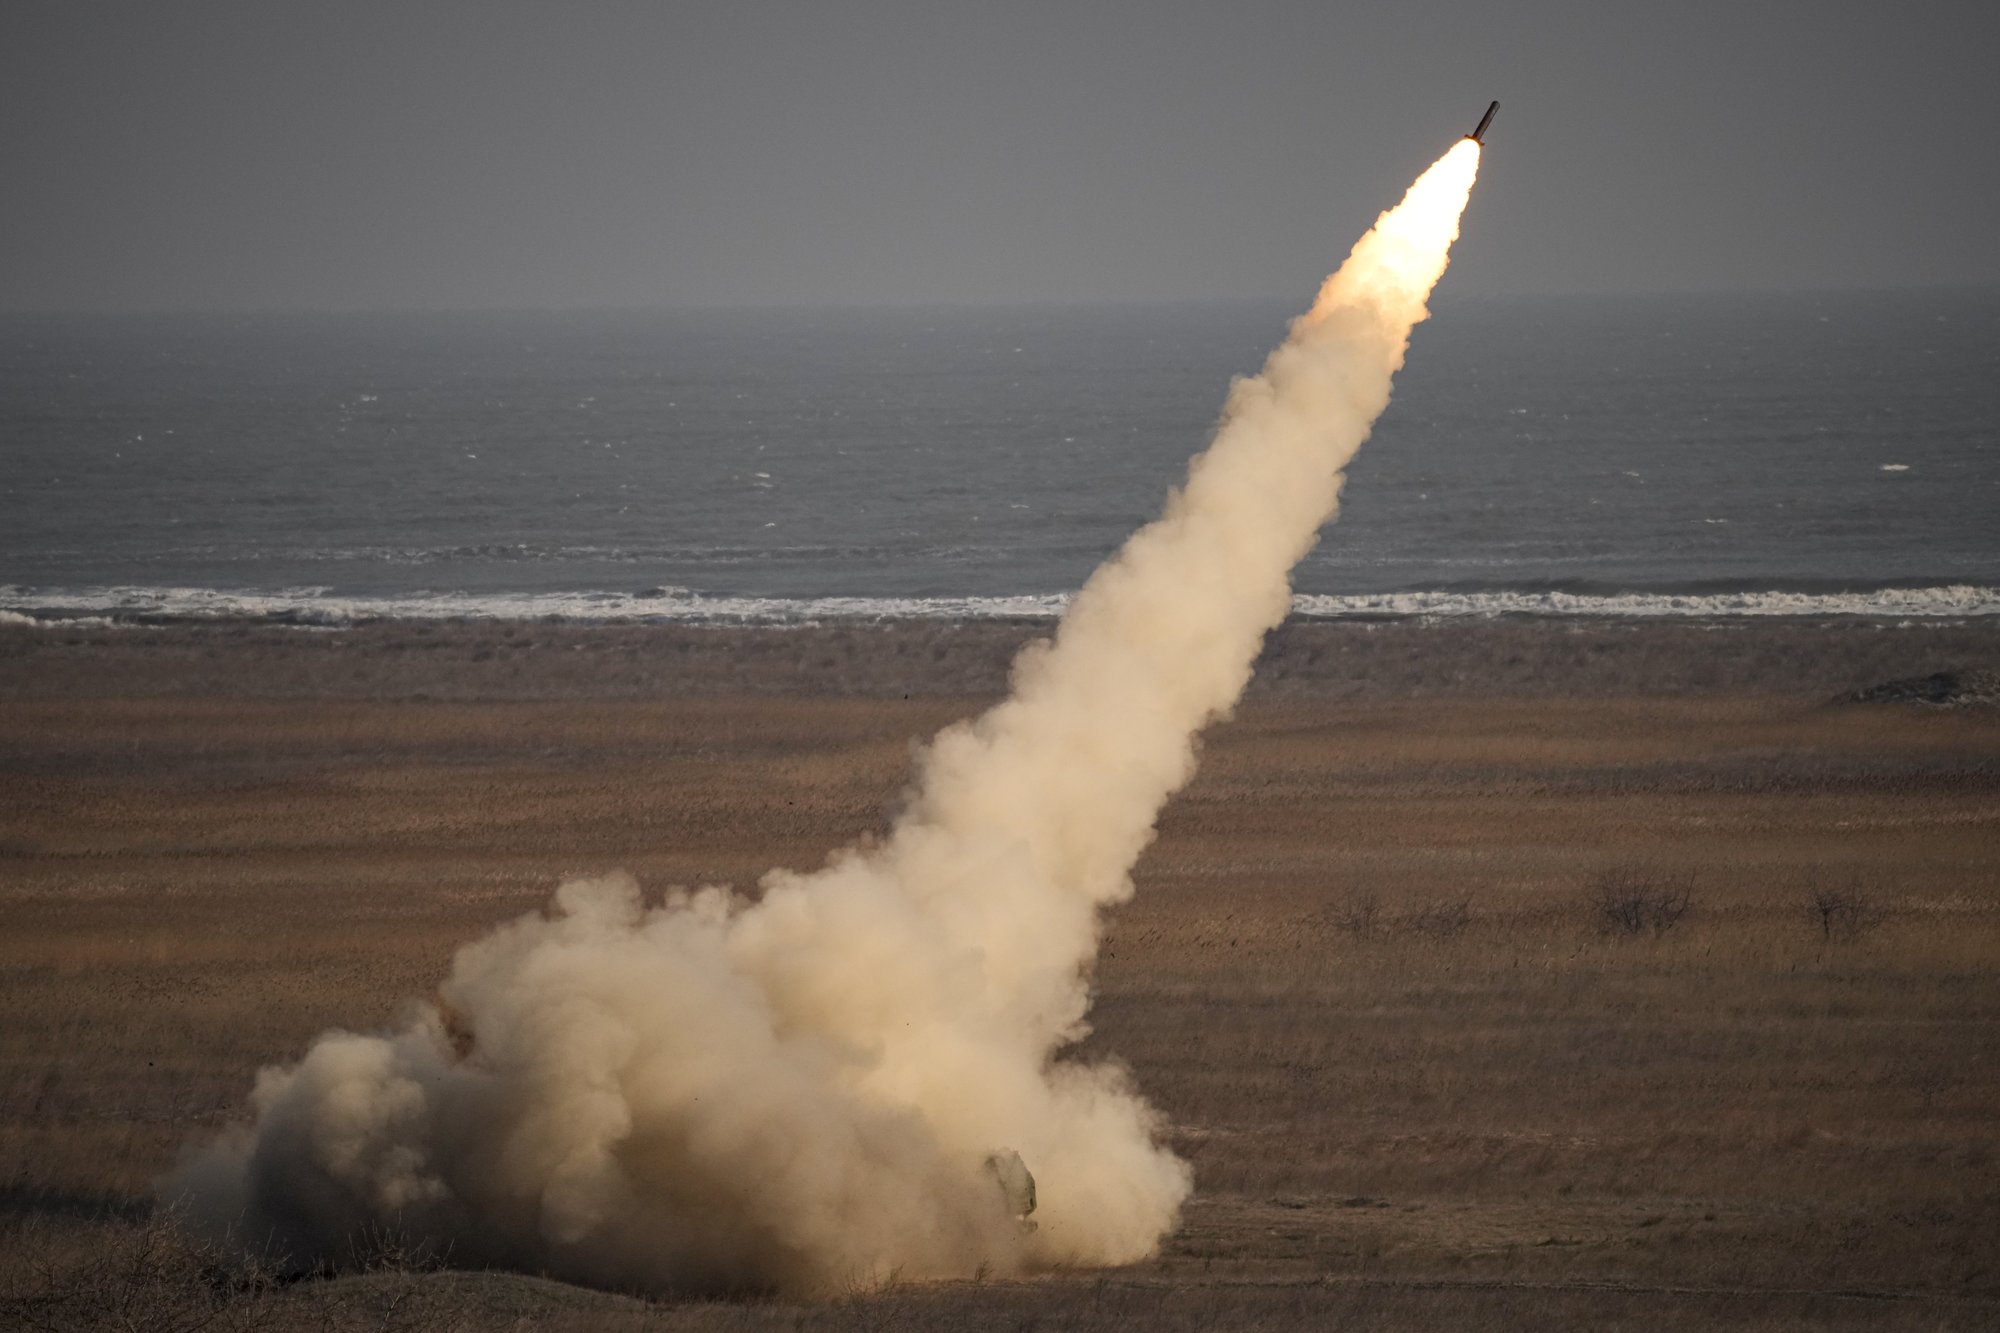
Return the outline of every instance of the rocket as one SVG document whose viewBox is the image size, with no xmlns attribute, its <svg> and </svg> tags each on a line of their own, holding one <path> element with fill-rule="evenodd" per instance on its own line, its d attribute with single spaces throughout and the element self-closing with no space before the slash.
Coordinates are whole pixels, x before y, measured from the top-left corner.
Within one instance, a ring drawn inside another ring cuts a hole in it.
<svg viewBox="0 0 2000 1333">
<path fill-rule="evenodd" d="M 1483 138 L 1499 106 L 1499 102 L 1493 101 L 1473 132 L 1465 137 L 1483 146 Z"/>
</svg>

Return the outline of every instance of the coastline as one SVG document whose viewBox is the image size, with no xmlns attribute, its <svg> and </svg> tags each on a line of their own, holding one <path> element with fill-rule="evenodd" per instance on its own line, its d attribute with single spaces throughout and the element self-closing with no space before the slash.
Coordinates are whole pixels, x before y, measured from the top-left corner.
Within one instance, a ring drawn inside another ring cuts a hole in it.
<svg viewBox="0 0 2000 1333">
<path fill-rule="evenodd" d="M 225 619 L 134 625 L 73 621 L 0 624 L 0 698 L 187 695 L 192 697 L 433 699 L 638 698 L 727 693 L 878 697 L 997 694 L 1005 688 L 1009 663 L 1024 644 L 1054 630 L 1049 619 L 887 620 L 791 625 L 590 624 L 556 620 L 394 620 L 327 629 Z M 1329 621 L 1292 617 L 1271 634 L 1255 668 L 1248 696 L 1304 693 L 1334 697 L 1768 694 L 1828 698 L 1902 678 L 2000 668 L 2000 618 L 1893 620 L 1876 618 L 1590 619 L 1524 617 Z"/>
<path fill-rule="evenodd" d="M 337 628 L 391 621 L 548 621 L 592 625 L 635 624 L 749 628 L 901 622 L 1053 621 L 1065 613 L 1071 593 L 798 596 L 706 594 L 671 585 L 632 591 L 355 592 L 319 587 L 255 590 L 200 586 L 112 586 L 42 587 L 0 584 L 0 623 L 97 623 L 132 625 L 229 622 Z M 1335 594 L 1296 591 L 1291 600 L 1292 619 L 1321 622 L 1516 619 L 1600 621 L 1652 620 L 1879 619 L 1946 620 L 2000 618 L 2000 587 L 1972 579 L 1916 580 L 1856 584 L 1828 581 L 1767 585 L 1725 579 L 1646 588 L 1578 580 L 1528 585 L 1488 584 Z"/>
</svg>

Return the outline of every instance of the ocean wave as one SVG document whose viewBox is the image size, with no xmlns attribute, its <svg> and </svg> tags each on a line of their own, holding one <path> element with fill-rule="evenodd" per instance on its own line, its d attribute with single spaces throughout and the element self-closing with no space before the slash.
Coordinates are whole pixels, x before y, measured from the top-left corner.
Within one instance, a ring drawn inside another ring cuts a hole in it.
<svg viewBox="0 0 2000 1333">
<path fill-rule="evenodd" d="M 809 598 L 709 596 L 681 587 L 658 587 L 636 592 L 593 591 L 481 594 L 426 592 L 376 596 L 343 594 L 320 586 L 266 591 L 127 586 L 66 589 L 0 586 L 0 625 L 100 622 L 147 625 L 173 621 L 232 620 L 335 628 L 384 620 L 557 620 L 587 623 L 652 623 L 785 625 L 902 620 L 1055 619 L 1069 603 L 1068 593 L 941 597 L 825 597 Z M 1843 591 L 1774 590 L 1581 592 L 1555 589 L 1426 590 L 1348 595 L 1305 594 L 1294 597 L 1293 614 L 1315 620 L 1420 620 L 1497 618 L 1706 619 L 1853 617 L 1934 620 L 2000 616 L 2000 588 L 1972 584 Z"/>
<path fill-rule="evenodd" d="M 1441 618 L 1514 616 L 1564 618 L 1689 618 L 1712 619 L 1851 616 L 1899 618 L 1964 618 L 2000 615 L 2000 587 L 1959 584 L 1850 590 L 1729 589 L 1692 592 L 1650 590 L 1587 592 L 1554 589 L 1439 590 L 1349 595 L 1302 595 L 1294 599 L 1294 614 L 1314 618 Z"/>
</svg>

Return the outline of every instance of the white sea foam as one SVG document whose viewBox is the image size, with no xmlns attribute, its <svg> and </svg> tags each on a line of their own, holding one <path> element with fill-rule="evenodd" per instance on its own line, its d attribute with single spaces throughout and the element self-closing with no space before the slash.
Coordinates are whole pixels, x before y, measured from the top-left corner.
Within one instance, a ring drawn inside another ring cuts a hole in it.
<svg viewBox="0 0 2000 1333">
<path fill-rule="evenodd" d="M 708 596 L 677 587 L 625 594 L 591 591 L 475 594 L 444 592 L 375 596 L 341 594 L 325 588 L 295 588 L 265 591 L 133 586 L 56 589 L 0 586 L 0 625 L 81 622 L 140 624 L 185 620 L 239 620 L 334 628 L 385 620 L 555 620 L 582 623 L 655 623 L 790 626 L 906 620 L 1054 620 L 1069 604 L 1067 593 L 945 597 L 774 597 Z M 1551 590 L 1428 590 L 1344 595 L 1302 594 L 1293 598 L 1293 615 L 1316 620 L 1470 619 L 1504 617 L 1611 619 L 1680 618 L 1693 619 L 1867 617 L 1903 619 L 1958 619 L 2000 616 L 2000 587 L 1962 584 L 1848 591 L 1586 592 Z"/>
<path fill-rule="evenodd" d="M 1703 618 L 1852 616 L 1906 618 L 1961 618 L 2000 615 L 2000 588 L 1973 584 L 1828 592 L 1762 590 L 1686 593 L 1663 591 L 1588 593 L 1547 590 L 1424 591 L 1338 596 L 1301 595 L 1294 600 L 1294 614 L 1315 618 L 1402 618 L 1523 616 L 1609 618 Z"/>
</svg>

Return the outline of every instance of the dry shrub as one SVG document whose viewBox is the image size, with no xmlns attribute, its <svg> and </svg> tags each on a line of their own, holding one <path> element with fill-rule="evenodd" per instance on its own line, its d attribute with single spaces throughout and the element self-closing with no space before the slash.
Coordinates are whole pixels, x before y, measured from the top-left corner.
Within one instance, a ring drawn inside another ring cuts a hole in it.
<svg viewBox="0 0 2000 1333">
<path fill-rule="evenodd" d="M 1804 895 L 1804 904 L 1808 920 L 1825 940 L 1850 939 L 1864 932 L 1879 920 L 1880 914 L 1871 897 L 1857 877 L 1838 882 L 1816 872 L 1808 877 Z"/>
<path fill-rule="evenodd" d="M 165 1219 L 157 1218 L 138 1225 L 93 1229 L 87 1246 L 28 1223 L 6 1238 L 12 1255 L 0 1293 L 0 1326 L 47 1333 L 105 1329 L 152 1333 L 210 1330 L 220 1333 L 268 1326 L 268 1300 L 277 1283 L 273 1273 L 224 1249 L 192 1239 Z"/>
<path fill-rule="evenodd" d="M 1432 939 L 1452 939 L 1464 933 L 1471 922 L 1472 914 L 1469 895 L 1461 898 L 1436 900 L 1422 903 L 1404 919 L 1403 924 L 1413 933 Z"/>
<path fill-rule="evenodd" d="M 1600 928 L 1615 935 L 1664 934 L 1684 919 L 1692 905 L 1693 876 L 1691 872 L 1668 873 L 1633 865 L 1620 865 L 1601 870 L 1593 882 L 1590 901 L 1592 913 Z"/>
<path fill-rule="evenodd" d="M 1470 895 L 1420 901 L 1405 911 L 1393 914 L 1386 911 L 1378 895 L 1372 891 L 1363 890 L 1350 893 L 1328 912 L 1325 918 L 1333 927 L 1358 940 L 1382 939 L 1394 933 L 1415 935 L 1435 940 L 1452 939 L 1462 934 L 1470 924 L 1473 916 Z"/>
<path fill-rule="evenodd" d="M 1335 925 L 1344 932 L 1357 938 L 1372 938 L 1381 926 L 1381 906 L 1379 898 L 1374 892 L 1365 890 L 1349 894 L 1335 911 L 1333 917 Z"/>
<path fill-rule="evenodd" d="M 312 1325 L 334 1333 L 364 1329 L 374 1333 L 440 1333 L 463 1325 L 449 1292 L 426 1280 L 440 1259 L 387 1232 L 361 1235 L 354 1244 L 357 1262 L 348 1273 L 366 1279 L 337 1288 L 320 1288 L 317 1280 L 338 1276 L 328 1269 L 301 1273 L 281 1259 L 251 1257 L 238 1248 L 193 1238 L 168 1212 L 135 1224 L 105 1221 L 80 1232 L 61 1232 L 33 1220 L 18 1222 L 0 1237 L 9 1257 L 0 1270 L 0 1328 L 65 1333 L 112 1329 L 141 1333 L 228 1333 Z M 323 1290 L 331 1299 L 314 1299 Z"/>
</svg>

